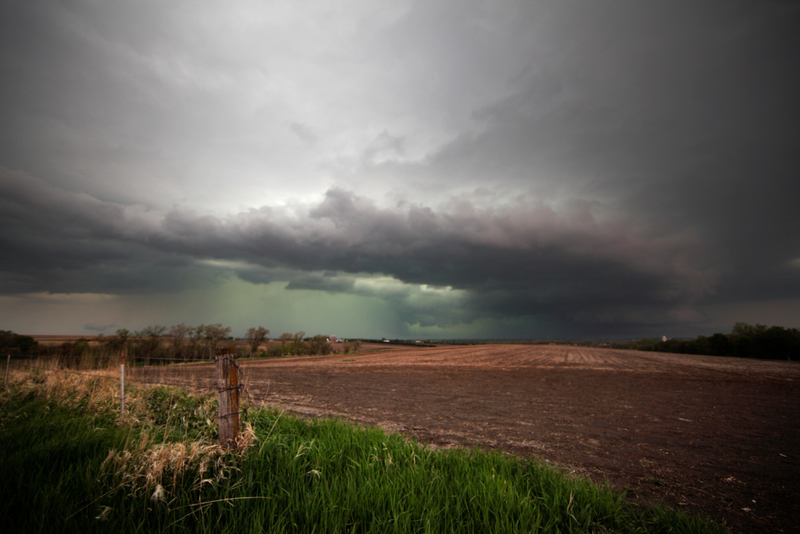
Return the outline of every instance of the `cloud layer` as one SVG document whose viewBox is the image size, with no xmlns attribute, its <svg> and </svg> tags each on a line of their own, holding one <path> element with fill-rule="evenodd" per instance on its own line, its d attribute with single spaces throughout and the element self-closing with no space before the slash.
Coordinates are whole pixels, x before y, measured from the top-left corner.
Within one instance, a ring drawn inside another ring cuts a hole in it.
<svg viewBox="0 0 800 534">
<path fill-rule="evenodd" d="M 788 326 L 800 316 L 800 179 L 800 33 L 800 7 L 794 2 L 705 1 L 652 4 L 617 2 L 395 2 L 388 6 L 365 1 L 288 3 L 239 2 L 221 9 L 215 2 L 111 4 L 36 0 L 0 6 L 0 216 L 0 296 L 48 305 L 38 295 L 110 295 L 121 311 L 138 298 L 184 300 L 184 293 L 213 295 L 233 282 L 243 310 L 267 309 L 261 298 L 304 303 L 303 313 L 339 302 L 353 310 L 354 322 L 398 335 L 528 336 L 546 326 L 553 335 L 575 337 L 700 333 L 705 328 L 723 328 L 721 309 L 763 309 L 767 301 Z M 95 326 L 112 324 L 102 318 L 111 301 L 76 298 Z M 327 330 L 325 320 L 308 326 L 298 310 L 294 328 Z M 35 310 L 21 323 L 37 331 Z M 145 311 L 124 320 L 147 324 Z"/>
<path fill-rule="evenodd" d="M 5 265 L 4 292 L 118 293 L 175 290 L 191 284 L 205 282 L 197 264 L 228 270 L 251 282 L 289 281 L 287 288 L 367 295 L 400 300 L 410 297 L 407 286 L 432 288 L 428 305 L 437 311 L 408 309 L 407 322 L 427 325 L 477 319 L 487 317 L 554 316 L 565 322 L 644 323 L 686 319 L 687 308 L 712 290 L 717 275 L 713 268 L 703 268 L 697 240 L 687 235 L 669 235 L 639 228 L 630 220 L 600 219 L 588 203 L 581 203 L 560 214 L 543 203 L 522 201 L 482 208 L 462 196 L 437 209 L 408 203 L 387 209 L 343 189 L 330 189 L 319 203 L 291 208 L 261 207 L 223 219 L 174 209 L 163 213 L 98 200 L 87 195 L 62 192 L 28 175 L 5 171 L 1 179 L 6 227 L 21 233 L 5 232 L 3 246 L 16 252 Z M 455 303 L 447 294 L 457 290 L 459 313 L 444 311 Z M 363 283 L 379 276 L 402 284 Z"/>
</svg>

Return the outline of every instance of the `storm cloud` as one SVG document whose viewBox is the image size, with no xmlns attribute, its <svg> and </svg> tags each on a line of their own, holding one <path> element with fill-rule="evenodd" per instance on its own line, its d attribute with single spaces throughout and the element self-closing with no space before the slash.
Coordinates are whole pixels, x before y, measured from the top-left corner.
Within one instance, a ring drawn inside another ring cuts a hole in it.
<svg viewBox="0 0 800 534">
<path fill-rule="evenodd" d="M 690 335 L 729 328 L 726 309 L 744 312 L 740 320 L 796 326 L 800 311 L 800 153 L 799 6 L 793 2 L 672 2 L 667 4 L 558 2 L 396 2 L 391 8 L 367 2 L 309 3 L 305 6 L 197 3 L 190 8 L 150 1 L 134 6 L 34 1 L 0 7 L 0 117 L 6 126 L 0 134 L 0 298 L 10 299 L 5 320 L 36 332 L 36 306 L 48 306 L 42 296 L 107 295 L 118 309 L 108 321 L 109 299 L 76 298 L 92 332 L 124 320 L 147 325 L 147 309 L 128 313 L 125 302 L 171 302 L 174 323 L 212 320 L 193 311 L 203 294 L 220 303 L 219 287 L 236 287 L 236 297 L 216 308 L 259 310 L 288 329 L 331 330 L 321 309 L 347 308 L 360 334 L 412 335 L 610 337 L 659 334 Z M 24 301 L 29 317 L 9 310 Z M 253 326 L 236 315 L 234 329 Z"/>
<path fill-rule="evenodd" d="M 165 278 L 157 274 L 196 269 L 195 259 L 234 271 L 245 280 L 258 282 L 249 266 L 283 270 L 283 278 L 289 278 L 287 289 L 309 289 L 329 292 L 382 295 L 381 290 L 358 284 L 358 276 L 385 276 L 405 284 L 463 291 L 459 304 L 471 319 L 487 316 L 496 317 L 554 314 L 565 320 L 643 322 L 680 318 L 685 308 L 712 291 L 716 277 L 714 268 L 699 268 L 703 261 L 697 240 L 687 235 L 669 235 L 639 229 L 631 220 L 600 220 L 589 203 L 580 203 L 559 214 L 543 203 L 518 201 L 482 209 L 462 196 L 437 209 L 408 203 L 386 209 L 343 189 L 330 189 L 319 203 L 289 208 L 261 207 L 223 219 L 175 210 L 160 214 L 55 190 L 35 178 L 7 172 L 3 175 L 3 192 L 15 222 L 6 219 L 7 227 L 25 230 L 19 237 L 7 231 L 4 245 L 26 261 L 18 266 L 18 276 L 6 279 L 6 291 L 36 292 L 53 290 L 54 280 L 71 270 L 84 275 L 71 277 L 67 292 L 86 293 L 102 287 L 103 292 L 161 291 L 194 282 L 184 274 Z M 387 289 L 386 299 L 406 298 L 408 292 Z M 17 264 L 10 261 L 4 267 L 7 273 Z M 105 280 L 104 268 L 116 275 Z M 294 270 L 311 274 L 286 275 Z"/>
</svg>

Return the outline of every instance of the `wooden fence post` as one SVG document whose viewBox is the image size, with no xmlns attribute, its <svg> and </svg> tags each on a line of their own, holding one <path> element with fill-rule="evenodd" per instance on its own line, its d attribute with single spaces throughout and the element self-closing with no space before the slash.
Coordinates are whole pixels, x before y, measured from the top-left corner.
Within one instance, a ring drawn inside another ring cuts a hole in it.
<svg viewBox="0 0 800 534">
<path fill-rule="evenodd" d="M 124 350 L 120 353 L 120 380 L 121 396 L 120 411 L 121 415 L 124 415 L 125 409 L 125 370 L 126 354 Z"/>
<path fill-rule="evenodd" d="M 219 395 L 218 406 L 219 438 L 219 445 L 226 450 L 236 448 L 236 439 L 239 434 L 239 400 L 238 369 L 235 363 L 232 348 L 217 349 L 216 362 L 217 378 Z"/>
</svg>

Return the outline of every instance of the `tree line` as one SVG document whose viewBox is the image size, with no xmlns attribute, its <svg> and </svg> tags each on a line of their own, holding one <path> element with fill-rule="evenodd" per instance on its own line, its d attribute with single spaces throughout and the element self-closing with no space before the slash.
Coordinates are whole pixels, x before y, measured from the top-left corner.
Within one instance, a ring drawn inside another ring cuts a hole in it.
<svg viewBox="0 0 800 534">
<path fill-rule="evenodd" d="M 663 340 L 647 339 L 634 342 L 630 348 L 647 351 L 705 355 L 728 356 L 763 359 L 800 360 L 800 330 L 796 328 L 787 328 L 776 326 L 769 327 L 761 324 L 752 325 L 738 321 L 729 334 L 716 333 L 709 337 L 700 335 L 695 339 L 673 339 Z"/>
<path fill-rule="evenodd" d="M 307 337 L 305 332 L 283 333 L 272 344 L 268 338 L 270 331 L 262 326 L 247 329 L 243 342 L 230 336 L 232 328 L 221 324 L 203 324 L 192 327 L 182 323 L 171 327 L 159 325 L 148 326 L 138 330 L 119 329 L 112 335 L 100 335 L 92 339 L 83 338 L 51 346 L 37 343 L 31 336 L 24 336 L 8 331 L 0 331 L 0 349 L 11 351 L 14 356 L 47 356 L 57 358 L 62 367 L 105 367 L 110 359 L 125 353 L 131 363 L 137 362 L 146 365 L 179 361 L 214 360 L 217 348 L 232 347 L 237 357 L 270 357 L 314 355 L 323 355 L 341 351 L 345 353 L 359 350 L 361 341 L 344 342 L 337 351 L 327 337 L 322 335 Z"/>
<path fill-rule="evenodd" d="M 9 353 L 13 355 L 25 355 L 30 354 L 36 351 L 38 344 L 33 337 L 24 335 L 17 334 L 11 331 L 0 330 L 0 354 L 4 355 Z"/>
</svg>

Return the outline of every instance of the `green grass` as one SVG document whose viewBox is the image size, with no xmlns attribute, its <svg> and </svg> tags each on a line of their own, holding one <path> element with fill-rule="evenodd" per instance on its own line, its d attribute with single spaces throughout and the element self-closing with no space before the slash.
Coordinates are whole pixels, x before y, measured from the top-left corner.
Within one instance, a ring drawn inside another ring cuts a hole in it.
<svg viewBox="0 0 800 534">
<path fill-rule="evenodd" d="M 310 532 L 331 533 L 368 532 L 650 532 L 654 533 L 727 532 L 721 527 L 667 508 L 643 508 L 627 502 L 623 495 L 536 463 L 494 453 L 459 450 L 433 450 L 376 429 L 357 428 L 337 420 L 306 421 L 271 410 L 252 410 L 248 416 L 257 437 L 245 452 L 225 453 L 213 448 L 213 428 L 206 422 L 213 403 L 180 390 L 163 388 L 134 392 L 129 415 L 120 420 L 115 403 L 84 388 L 62 388 L 57 392 L 29 381 L 12 387 L 0 396 L 0 446 L 4 452 L 0 470 L 0 513 L 12 532 Z"/>
</svg>

